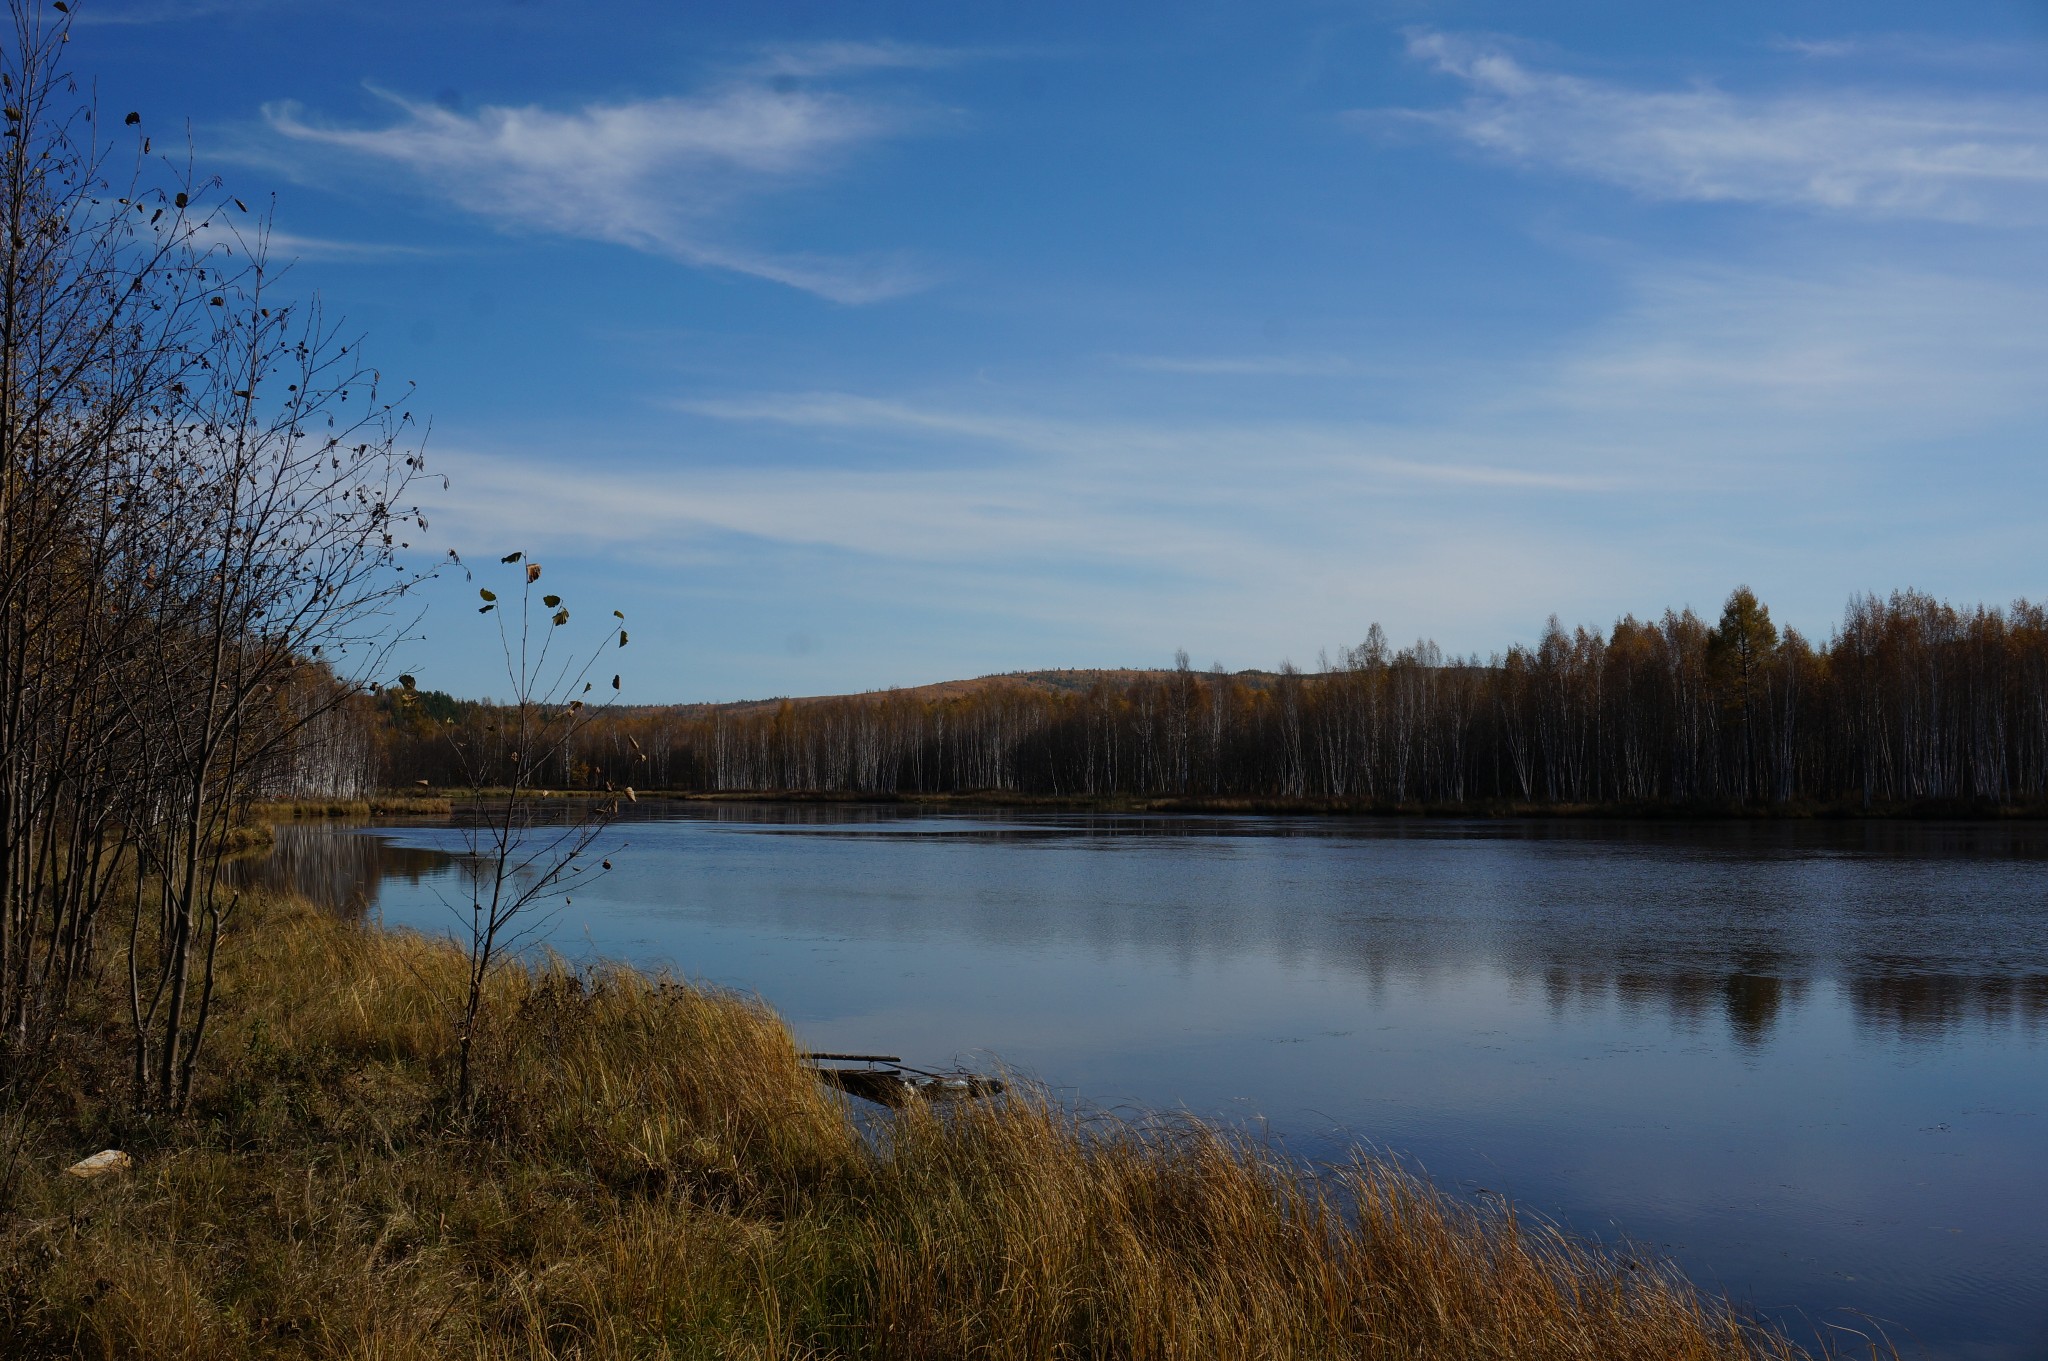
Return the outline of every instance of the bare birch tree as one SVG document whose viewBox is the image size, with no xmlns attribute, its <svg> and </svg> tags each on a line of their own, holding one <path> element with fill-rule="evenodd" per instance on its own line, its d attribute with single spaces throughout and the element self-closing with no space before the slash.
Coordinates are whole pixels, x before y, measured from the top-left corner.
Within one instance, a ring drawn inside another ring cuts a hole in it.
<svg viewBox="0 0 2048 1361">
<path fill-rule="evenodd" d="M 424 468 L 410 425 L 351 341 L 313 304 L 278 298 L 266 216 L 194 171 L 189 146 L 175 159 L 158 152 L 139 112 L 107 119 L 68 74 L 69 12 L 10 0 L 0 54 L 6 128 L 0 143 L 0 729 L 0 1008 L 8 1079 L 20 1072 L 94 960 L 98 922 L 117 885 L 132 886 L 127 957 L 136 1100 L 144 1109 L 175 1114 L 187 1103 L 211 1008 L 213 966 L 231 908 L 220 877 L 228 829 L 261 770 L 305 727 L 354 695 L 395 637 L 393 609 L 411 584 L 397 557 L 425 522 L 402 499 Z"/>
</svg>

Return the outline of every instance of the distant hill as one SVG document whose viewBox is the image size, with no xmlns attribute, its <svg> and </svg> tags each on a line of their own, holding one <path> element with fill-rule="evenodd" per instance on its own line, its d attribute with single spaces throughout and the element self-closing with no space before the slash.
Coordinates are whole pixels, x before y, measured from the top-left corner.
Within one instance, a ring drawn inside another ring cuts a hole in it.
<svg viewBox="0 0 2048 1361">
<path fill-rule="evenodd" d="M 1084 694 L 1099 684 L 1126 686 L 1143 681 L 1163 681 L 1175 674 L 1169 669 L 1075 668 L 1013 672 L 937 682 L 918 686 L 814 696 L 786 696 L 726 702 L 614 707 L 614 712 L 705 712 L 717 710 L 741 714 L 787 703 L 798 706 L 839 701 L 899 696 L 927 702 L 966 697 L 999 687 L 1013 687 L 1046 694 Z M 1275 673 L 1255 669 L 1230 673 L 1237 683 L 1262 690 L 1277 680 Z"/>
</svg>

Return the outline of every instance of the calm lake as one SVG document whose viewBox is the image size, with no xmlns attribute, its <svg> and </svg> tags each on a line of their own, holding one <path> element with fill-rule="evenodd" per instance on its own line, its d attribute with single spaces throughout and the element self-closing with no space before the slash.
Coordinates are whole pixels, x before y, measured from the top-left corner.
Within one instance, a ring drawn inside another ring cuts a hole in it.
<svg viewBox="0 0 2048 1361">
<path fill-rule="evenodd" d="M 570 957 L 629 959 L 763 995 L 813 1048 L 898 1054 L 917 1064 L 1004 1062 L 1088 1103 L 1178 1109 L 1267 1126 L 1295 1152 L 1320 1157 L 1363 1142 L 1397 1153 L 1461 1196 L 1504 1195 L 1585 1235 L 1629 1239 L 1673 1256 L 1701 1283 L 1846 1347 L 1877 1321 L 1908 1356 L 2048 1358 L 2048 827 L 2039 824 L 1467 822 L 930 812 L 891 807 L 643 803 L 608 837 L 615 869 L 545 921 L 545 942 Z M 424 930 L 454 930 L 462 831 L 445 822 L 397 826 L 282 825 L 269 873 L 326 901 Z"/>
</svg>

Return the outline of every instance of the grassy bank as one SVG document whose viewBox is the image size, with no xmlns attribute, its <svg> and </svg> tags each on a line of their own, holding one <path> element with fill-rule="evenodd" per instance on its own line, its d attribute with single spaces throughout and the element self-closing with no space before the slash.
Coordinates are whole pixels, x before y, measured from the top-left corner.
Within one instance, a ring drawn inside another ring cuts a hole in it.
<svg viewBox="0 0 2048 1361">
<path fill-rule="evenodd" d="M 121 1056 L 81 1029 L 29 1120 L 15 1122 L 0 1249 L 0 1352 L 10 1356 L 783 1357 L 1733 1358 L 1795 1354 L 1652 1265 L 1588 1249 L 1497 1211 L 1452 1202 L 1383 1163 L 1361 1160 L 1311 1179 L 1253 1141 L 1186 1122 L 1083 1119 L 1030 1096 L 935 1115 L 912 1111 L 864 1139 L 842 1104 L 804 1071 L 787 1029 L 756 1004 L 629 972 L 508 971 L 499 978 L 479 1113 L 458 1125 L 441 1103 L 462 959 L 446 946 L 269 903 L 252 912 L 223 956 L 222 1018 L 195 1118 L 171 1128 L 137 1125 L 123 1112 Z M 135 1169 L 89 1183 L 60 1174 L 72 1160 L 111 1145 L 135 1155 Z"/>
<path fill-rule="evenodd" d="M 251 807 L 250 818 L 256 821 L 289 821 L 293 820 L 379 816 L 423 816 L 447 814 L 452 811 L 452 800 L 441 796 L 399 793 L 374 795 L 365 799 L 305 800 L 275 800 L 258 803 Z"/>
</svg>

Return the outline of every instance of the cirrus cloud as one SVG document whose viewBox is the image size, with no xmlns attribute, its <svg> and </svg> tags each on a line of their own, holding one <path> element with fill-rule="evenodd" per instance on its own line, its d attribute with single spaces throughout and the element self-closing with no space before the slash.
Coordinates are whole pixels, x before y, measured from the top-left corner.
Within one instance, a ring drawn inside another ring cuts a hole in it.
<svg viewBox="0 0 2048 1361">
<path fill-rule="evenodd" d="M 1520 59 L 1504 43 L 1432 32 L 1410 34 L 1409 54 L 1466 83 L 1468 96 L 1446 108 L 1362 111 L 1353 117 L 1374 126 L 1392 119 L 1437 129 L 1512 162 L 1551 167 L 1609 182 L 1653 199 L 1760 203 L 1877 217 L 2023 226 L 2048 221 L 2048 101 L 2022 94 L 1875 91 L 1841 87 L 1779 94 L 1737 94 L 1703 82 L 1681 89 L 1647 90 L 1538 68 Z"/>
<path fill-rule="evenodd" d="M 775 190 L 825 177 L 855 150 L 906 130 L 908 116 L 879 102 L 830 91 L 786 88 L 756 80 L 735 82 L 703 95 L 591 104 L 565 111 L 538 107 L 486 106 L 470 114 L 374 89 L 400 116 L 381 127 L 349 127 L 316 120 L 293 102 L 267 105 L 263 114 L 273 130 L 294 141 L 410 172 L 431 193 L 502 228 L 609 242 L 694 265 L 768 279 L 844 303 L 872 302 L 914 291 L 929 281 L 898 256 L 855 258 L 771 251 L 732 243 L 727 220 L 744 202 Z"/>
</svg>

